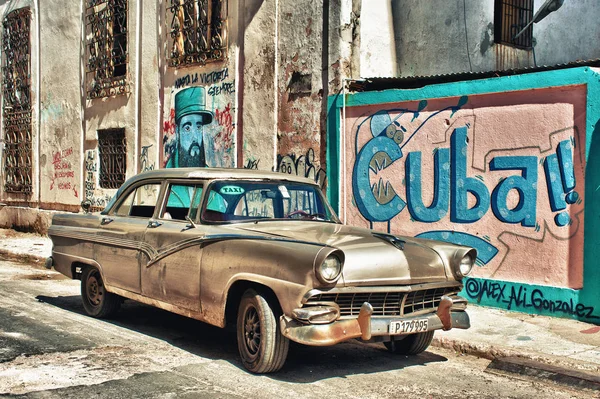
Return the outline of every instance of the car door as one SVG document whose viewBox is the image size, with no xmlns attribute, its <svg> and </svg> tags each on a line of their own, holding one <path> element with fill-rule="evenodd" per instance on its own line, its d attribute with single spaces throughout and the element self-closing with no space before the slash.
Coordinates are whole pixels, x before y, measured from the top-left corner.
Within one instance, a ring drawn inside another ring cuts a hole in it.
<svg viewBox="0 0 600 399">
<path fill-rule="evenodd" d="M 145 242 L 156 249 L 155 256 L 143 258 L 141 270 L 142 295 L 195 312 L 201 312 L 200 291 L 201 267 L 202 250 L 201 241 L 204 236 L 203 226 L 195 223 L 198 219 L 198 211 L 201 201 L 204 185 L 200 182 L 169 182 L 165 190 L 164 199 L 153 223 L 146 229 L 144 237 Z"/>
<path fill-rule="evenodd" d="M 101 265 L 104 280 L 108 285 L 136 293 L 141 293 L 140 260 L 141 251 L 149 251 L 143 244 L 145 230 L 152 219 L 160 190 L 161 186 L 159 182 L 141 183 L 122 196 L 114 211 L 107 215 L 102 215 L 100 218 L 95 245 L 95 260 Z"/>
</svg>

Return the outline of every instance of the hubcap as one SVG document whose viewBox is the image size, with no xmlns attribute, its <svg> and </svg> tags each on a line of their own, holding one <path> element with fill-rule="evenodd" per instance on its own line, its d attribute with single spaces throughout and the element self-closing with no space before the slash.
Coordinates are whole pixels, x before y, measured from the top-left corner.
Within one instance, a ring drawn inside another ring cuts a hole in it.
<svg viewBox="0 0 600 399">
<path fill-rule="evenodd" d="M 104 288 L 98 275 L 97 277 L 97 272 L 92 272 L 89 276 L 87 280 L 87 294 L 89 302 L 93 305 L 96 306 L 100 304 L 102 300 L 104 292 Z"/>
<path fill-rule="evenodd" d="M 249 307 L 246 311 L 244 319 L 244 327 L 245 341 L 246 347 L 248 351 L 251 355 L 255 355 L 259 352 L 261 336 L 260 331 L 260 323 L 257 310 L 253 307 Z"/>
</svg>

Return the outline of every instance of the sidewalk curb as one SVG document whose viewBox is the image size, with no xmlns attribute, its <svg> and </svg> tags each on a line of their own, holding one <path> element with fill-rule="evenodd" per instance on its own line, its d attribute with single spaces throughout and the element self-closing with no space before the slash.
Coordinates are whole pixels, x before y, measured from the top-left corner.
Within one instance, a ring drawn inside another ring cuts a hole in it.
<svg viewBox="0 0 600 399">
<path fill-rule="evenodd" d="M 517 374 L 530 377 L 540 378 L 552 381 L 559 384 L 572 386 L 578 388 L 588 389 L 596 391 L 600 391 L 600 375 L 596 375 L 589 373 L 546 364 L 526 359 L 511 357 L 494 359 L 487 368 L 497 372 L 512 374 Z"/>
<path fill-rule="evenodd" d="M 45 256 L 34 254 L 26 254 L 12 251 L 5 249 L 0 248 L 0 256 L 4 257 L 11 260 L 15 260 L 23 262 L 30 262 L 43 267 L 46 260 Z"/>
<path fill-rule="evenodd" d="M 588 373 L 600 373 L 600 367 L 570 359 L 567 360 L 563 357 L 544 356 L 536 353 L 494 346 L 487 344 L 476 344 L 458 339 L 443 337 L 434 337 L 431 345 L 437 347 L 454 351 L 463 354 L 486 359 L 492 361 L 509 358 L 514 359 L 520 359 L 546 365 L 550 367 L 565 368 L 566 367 Z"/>
</svg>

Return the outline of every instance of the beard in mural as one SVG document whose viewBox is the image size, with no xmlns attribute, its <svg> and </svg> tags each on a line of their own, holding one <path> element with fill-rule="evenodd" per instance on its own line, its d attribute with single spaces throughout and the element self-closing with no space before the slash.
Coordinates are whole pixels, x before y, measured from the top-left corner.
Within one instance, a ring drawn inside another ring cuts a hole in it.
<svg viewBox="0 0 600 399">
<path fill-rule="evenodd" d="M 179 91 L 175 96 L 175 125 L 176 141 L 175 154 L 169 160 L 166 165 L 167 168 L 181 167 L 207 167 L 206 160 L 204 139 L 203 134 L 204 126 L 213 122 L 213 113 L 205 108 L 205 89 L 202 87 L 192 87 Z"/>
</svg>

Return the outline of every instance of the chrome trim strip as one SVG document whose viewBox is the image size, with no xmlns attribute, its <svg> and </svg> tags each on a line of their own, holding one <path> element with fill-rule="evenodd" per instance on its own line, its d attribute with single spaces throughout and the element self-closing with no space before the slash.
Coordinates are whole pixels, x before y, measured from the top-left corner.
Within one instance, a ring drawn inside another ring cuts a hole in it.
<svg viewBox="0 0 600 399">
<path fill-rule="evenodd" d="M 297 240 L 280 237 L 264 237 L 252 235 L 228 234 L 203 235 L 184 239 L 157 249 L 145 242 L 125 239 L 126 238 L 107 237 L 100 234 L 91 233 L 75 230 L 61 226 L 51 226 L 48 232 L 49 236 L 68 238 L 120 247 L 139 250 L 145 253 L 149 259 L 145 267 L 149 267 L 168 256 L 183 249 L 199 244 L 205 244 L 228 240 L 249 240 L 272 241 L 288 243 L 293 243 L 317 246 L 335 248 L 326 244 L 322 244 L 314 242 Z"/>
<path fill-rule="evenodd" d="M 415 291 L 419 291 L 428 289 L 445 288 L 456 288 L 457 292 L 462 290 L 462 284 L 455 281 L 447 281 L 445 282 L 427 283 L 407 285 L 373 286 L 347 287 L 337 287 L 329 289 L 313 289 L 307 292 L 302 299 L 302 304 L 306 303 L 308 299 L 316 295 L 323 294 L 348 294 L 355 293 L 359 294 L 364 293 L 379 293 L 392 292 L 407 293 Z"/>
</svg>

